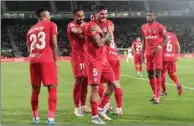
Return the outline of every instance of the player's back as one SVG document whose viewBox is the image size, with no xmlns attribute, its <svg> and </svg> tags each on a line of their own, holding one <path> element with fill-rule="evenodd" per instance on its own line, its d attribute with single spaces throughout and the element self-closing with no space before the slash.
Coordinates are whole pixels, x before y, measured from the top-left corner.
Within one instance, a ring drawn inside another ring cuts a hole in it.
<svg viewBox="0 0 194 126">
<path fill-rule="evenodd" d="M 169 37 L 169 41 L 164 47 L 163 51 L 164 61 L 174 61 L 176 56 L 176 45 L 178 40 L 175 34 L 171 32 L 167 32 L 167 36 Z"/>
<path fill-rule="evenodd" d="M 73 21 L 69 23 L 67 29 L 67 33 L 68 37 L 71 47 L 71 54 L 74 55 L 84 55 L 84 46 L 83 48 L 84 44 L 84 36 L 83 34 L 77 35 L 73 34 L 71 31 L 71 30 L 73 27 L 80 28 L 80 27 L 79 25 L 74 22 L 76 21 Z"/>
<path fill-rule="evenodd" d="M 94 45 L 90 37 L 94 36 L 95 35 L 100 34 L 96 31 L 92 31 L 91 28 L 95 26 L 96 25 L 97 25 L 95 21 L 91 21 L 87 23 L 86 27 L 84 27 L 85 44 L 85 50 L 87 54 L 87 58 L 89 62 L 95 63 L 97 64 L 101 64 L 107 61 L 106 56 L 106 52 L 107 48 L 105 46 L 97 47 Z"/>
<path fill-rule="evenodd" d="M 140 41 L 135 41 L 133 42 L 134 54 L 140 55 L 142 51 L 142 42 Z"/>
<path fill-rule="evenodd" d="M 54 23 L 50 21 L 39 21 L 37 24 L 33 25 L 27 33 L 27 43 L 29 48 L 30 54 L 29 56 L 30 58 L 31 63 L 41 63 L 50 62 L 54 62 L 52 49 L 51 45 L 52 45 L 51 41 L 52 41 L 51 39 L 53 31 L 56 31 L 56 35 L 57 34 L 57 30 L 56 27 L 55 23 Z"/>
</svg>

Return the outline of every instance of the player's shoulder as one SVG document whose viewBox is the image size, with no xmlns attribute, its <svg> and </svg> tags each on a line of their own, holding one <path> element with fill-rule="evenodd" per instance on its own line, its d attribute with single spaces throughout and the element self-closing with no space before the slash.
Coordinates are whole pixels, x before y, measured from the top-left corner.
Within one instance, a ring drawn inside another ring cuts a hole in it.
<svg viewBox="0 0 194 126">
<path fill-rule="evenodd" d="M 148 27 L 149 24 L 147 23 L 143 24 L 141 27 L 142 29 Z"/>
<path fill-rule="evenodd" d="M 164 25 L 163 24 L 156 21 L 153 23 L 158 26 L 163 26 L 164 28 Z"/>
<path fill-rule="evenodd" d="M 52 25 L 56 25 L 56 23 L 52 21 L 48 22 Z"/>
<path fill-rule="evenodd" d="M 68 23 L 68 27 L 75 27 L 76 25 L 74 21 L 72 21 Z"/>
<path fill-rule="evenodd" d="M 32 25 L 27 32 L 26 36 L 27 34 L 27 36 L 31 33 L 33 32 L 33 28 L 35 28 L 36 27 L 38 23 L 37 23 L 33 25 Z"/>
</svg>

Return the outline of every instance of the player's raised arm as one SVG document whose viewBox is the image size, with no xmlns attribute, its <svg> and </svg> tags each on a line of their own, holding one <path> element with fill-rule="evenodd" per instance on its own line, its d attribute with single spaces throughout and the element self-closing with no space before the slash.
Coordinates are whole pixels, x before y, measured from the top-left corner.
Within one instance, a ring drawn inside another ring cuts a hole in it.
<svg viewBox="0 0 194 126">
<path fill-rule="evenodd" d="M 51 34 L 52 44 L 53 56 L 55 63 L 57 62 L 58 52 L 57 38 L 58 32 L 57 33 L 57 28 L 56 24 L 52 24 L 52 36 Z"/>
<path fill-rule="evenodd" d="M 99 48 L 105 44 L 105 42 L 109 41 L 113 38 L 111 38 L 111 33 L 107 32 L 109 33 L 106 33 L 104 37 L 102 37 L 98 34 L 95 35 L 90 37 L 94 45 L 98 48 Z"/>
<path fill-rule="evenodd" d="M 102 37 L 100 36 L 99 32 L 93 30 L 93 26 L 91 26 L 88 30 L 88 35 L 91 37 L 89 37 L 92 41 L 94 45 L 98 48 L 99 48 L 105 44 L 105 42 L 110 41 L 112 39 L 111 34 L 112 33 L 108 32 Z"/>
<path fill-rule="evenodd" d="M 73 27 L 71 28 L 71 32 L 77 35 L 84 33 L 83 32 L 81 28 Z"/>
<path fill-rule="evenodd" d="M 109 22 L 108 27 L 108 32 L 110 32 L 112 39 L 111 40 L 106 42 L 107 45 L 110 45 L 113 41 L 114 43 L 114 24 L 111 22 Z"/>
<path fill-rule="evenodd" d="M 81 27 L 79 27 L 72 23 L 70 23 L 68 27 L 70 27 L 72 33 L 78 35 L 79 35 L 83 33 L 82 27 L 84 23 L 84 20 L 85 16 L 83 10 L 78 8 L 79 9 L 75 9 L 73 12 L 74 23 L 75 21 L 76 23 L 77 24 Z"/>
</svg>

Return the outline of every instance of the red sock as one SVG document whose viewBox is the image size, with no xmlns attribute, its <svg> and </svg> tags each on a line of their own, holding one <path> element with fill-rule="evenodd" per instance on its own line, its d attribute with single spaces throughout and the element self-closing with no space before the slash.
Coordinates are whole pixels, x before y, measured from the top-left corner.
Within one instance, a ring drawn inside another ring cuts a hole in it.
<svg viewBox="0 0 194 126">
<path fill-rule="evenodd" d="M 57 102 L 57 88 L 50 88 L 48 89 L 49 95 L 48 102 L 49 106 L 48 109 L 49 107 L 48 118 L 54 118 L 56 110 Z"/>
<path fill-rule="evenodd" d="M 88 85 L 88 81 L 87 78 L 84 78 L 82 83 L 81 86 L 81 106 L 85 106 L 86 102 L 87 92 Z"/>
<path fill-rule="evenodd" d="M 39 117 L 38 106 L 39 101 L 38 98 L 40 91 L 41 90 L 32 90 L 31 95 L 31 105 L 33 113 L 33 117 L 35 118 Z"/>
<path fill-rule="evenodd" d="M 140 65 L 139 70 L 141 73 L 142 71 L 142 65 Z"/>
<path fill-rule="evenodd" d="M 115 89 L 115 93 L 116 103 L 118 108 L 122 108 L 122 104 L 123 100 L 122 98 L 123 96 L 122 89 L 121 88 L 117 88 Z"/>
<path fill-rule="evenodd" d="M 163 92 L 166 92 L 166 82 L 165 73 L 162 73 L 162 88 Z"/>
<path fill-rule="evenodd" d="M 180 83 L 177 77 L 174 73 L 169 73 L 170 78 L 173 80 L 176 85 L 180 85 Z"/>
<path fill-rule="evenodd" d="M 73 94 L 73 98 L 75 107 L 78 108 L 79 107 L 80 99 L 80 92 L 81 84 L 75 83 L 74 85 Z"/>
<path fill-rule="evenodd" d="M 110 96 L 106 96 L 104 94 L 99 105 L 100 108 L 104 108 L 105 105 L 109 102 Z"/>
<path fill-rule="evenodd" d="M 155 83 L 155 78 L 151 78 L 153 79 L 150 79 L 150 85 L 153 93 L 155 96 L 155 85 L 156 81 Z"/>
<path fill-rule="evenodd" d="M 98 103 L 93 101 L 90 99 L 90 104 L 91 108 L 92 116 L 98 115 Z"/>
<path fill-rule="evenodd" d="M 155 91 L 156 97 L 157 98 L 161 97 L 160 96 L 161 82 L 161 78 L 159 77 L 160 78 L 156 78 L 156 85 L 155 90 L 156 92 Z"/>
<path fill-rule="evenodd" d="M 103 84 L 102 84 L 98 86 L 98 93 L 100 98 L 102 99 L 105 89 Z"/>
</svg>

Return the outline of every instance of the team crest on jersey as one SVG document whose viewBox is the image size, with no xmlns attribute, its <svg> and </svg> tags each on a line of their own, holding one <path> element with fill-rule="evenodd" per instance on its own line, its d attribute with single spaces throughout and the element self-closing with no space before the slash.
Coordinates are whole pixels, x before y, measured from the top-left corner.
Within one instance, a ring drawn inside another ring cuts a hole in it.
<svg viewBox="0 0 194 126">
<path fill-rule="evenodd" d="M 152 33 L 155 34 L 156 34 L 157 30 L 156 29 L 152 29 Z"/>
</svg>

